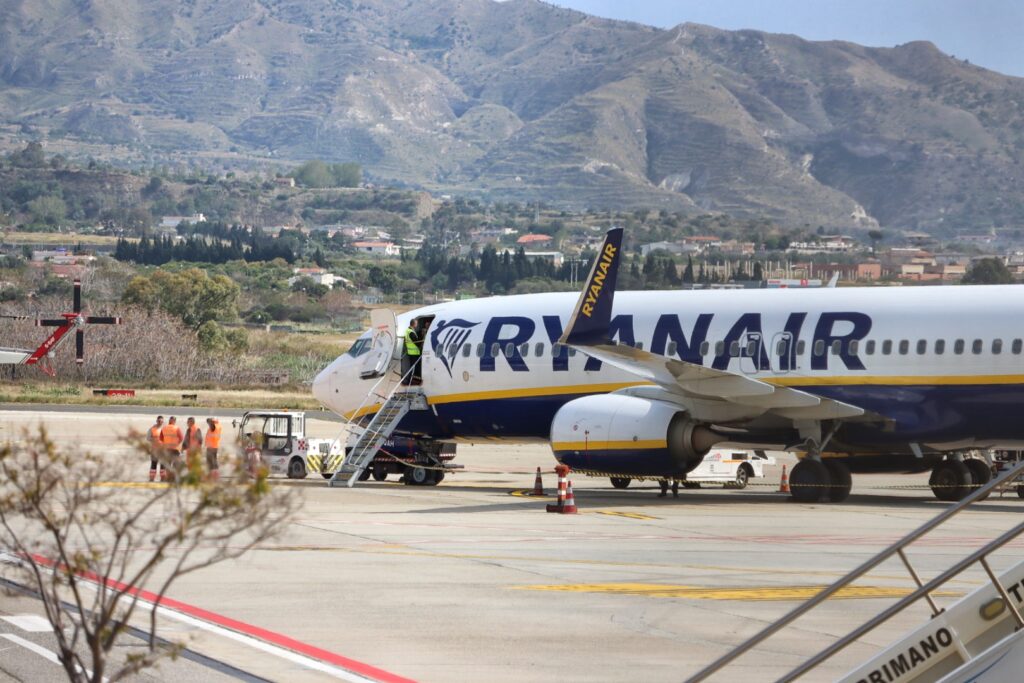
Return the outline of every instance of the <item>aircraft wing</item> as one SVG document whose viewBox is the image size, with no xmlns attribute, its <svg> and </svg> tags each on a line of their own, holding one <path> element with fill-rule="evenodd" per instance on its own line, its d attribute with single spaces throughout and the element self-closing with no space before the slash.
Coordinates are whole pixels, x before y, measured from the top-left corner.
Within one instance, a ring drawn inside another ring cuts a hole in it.
<svg viewBox="0 0 1024 683">
<path fill-rule="evenodd" d="M 719 401 L 746 406 L 795 420 L 849 419 L 864 416 L 866 411 L 856 406 L 770 383 L 739 374 L 662 356 L 612 341 L 608 334 L 623 232 L 621 228 L 614 228 L 608 232 L 573 314 L 559 342 L 574 348 L 591 357 L 647 380 L 680 397 L 681 403 L 685 404 L 687 399 Z"/>
</svg>

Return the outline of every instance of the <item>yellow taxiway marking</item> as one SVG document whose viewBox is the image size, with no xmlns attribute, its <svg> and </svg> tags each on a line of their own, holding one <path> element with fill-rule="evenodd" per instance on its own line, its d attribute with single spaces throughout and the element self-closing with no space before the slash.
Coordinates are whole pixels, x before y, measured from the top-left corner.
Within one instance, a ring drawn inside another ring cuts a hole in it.
<svg viewBox="0 0 1024 683">
<path fill-rule="evenodd" d="M 374 554 L 447 559 L 475 560 L 493 562 L 520 562 L 569 565 L 622 567 L 627 568 L 683 569 L 699 571 L 730 572 L 741 574 L 785 574 L 792 570 L 787 568 L 744 566 L 731 566 L 638 562 L 623 561 L 492 554 L 452 553 L 417 549 L 401 543 L 382 543 L 372 547 L 350 548 L 331 546 L 301 545 L 280 545 L 259 547 L 255 550 L 274 552 L 319 552 L 363 554 Z M 824 570 L 811 570 L 802 569 L 801 574 L 826 577 L 842 577 L 846 572 Z M 981 585 L 985 581 L 957 578 L 956 583 L 970 585 Z M 878 579 L 895 580 L 906 580 L 906 575 L 878 575 Z M 526 590 L 531 586 L 518 587 Z M 547 590 L 557 590 L 557 586 Z"/>
<path fill-rule="evenodd" d="M 512 496 L 524 498 L 528 498 L 540 501 L 549 501 L 556 500 L 556 497 L 546 495 L 544 496 L 534 496 L 532 493 L 532 489 L 523 489 L 521 490 L 514 490 L 507 492 Z"/>
<path fill-rule="evenodd" d="M 597 514 L 622 517 L 640 520 L 656 520 L 660 518 L 644 514 L 611 510 L 595 510 L 594 512 Z"/>
<path fill-rule="evenodd" d="M 509 586 L 514 590 L 529 590 L 604 593 L 662 598 L 674 598 L 707 600 L 784 601 L 806 600 L 820 593 L 827 586 L 769 586 L 737 588 L 635 583 L 603 583 L 599 584 L 576 584 Z M 874 586 L 847 586 L 836 593 L 833 598 L 842 599 L 901 598 L 911 593 L 912 589 Z M 964 593 L 951 591 L 933 593 L 945 597 L 958 597 Z"/>
</svg>

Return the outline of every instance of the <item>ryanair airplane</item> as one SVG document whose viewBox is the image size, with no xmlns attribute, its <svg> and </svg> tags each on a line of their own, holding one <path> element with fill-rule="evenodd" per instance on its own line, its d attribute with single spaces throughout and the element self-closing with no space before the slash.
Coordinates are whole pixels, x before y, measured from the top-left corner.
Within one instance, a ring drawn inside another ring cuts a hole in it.
<svg viewBox="0 0 1024 683">
<path fill-rule="evenodd" d="M 420 386 L 426 405 L 403 416 L 397 431 L 430 440 L 549 441 L 556 459 L 576 470 L 615 477 L 685 477 L 715 444 L 796 451 L 803 456 L 790 475 L 792 495 L 801 502 L 842 501 L 849 495 L 852 471 L 932 471 L 932 490 L 942 500 L 956 500 L 991 477 L 986 462 L 966 456 L 978 448 L 1024 448 L 1024 422 L 1015 412 L 1023 407 L 1024 296 L 1018 286 L 666 291 L 615 292 L 616 276 L 621 256 L 622 229 L 609 230 L 582 294 L 549 293 L 486 298 L 427 306 L 394 318 L 389 311 L 374 311 L 374 327 L 314 379 L 313 393 L 324 406 L 349 419 L 367 420 L 401 380 L 396 367 L 405 343 L 400 336 L 414 319 L 426 326 Z"/>
</svg>

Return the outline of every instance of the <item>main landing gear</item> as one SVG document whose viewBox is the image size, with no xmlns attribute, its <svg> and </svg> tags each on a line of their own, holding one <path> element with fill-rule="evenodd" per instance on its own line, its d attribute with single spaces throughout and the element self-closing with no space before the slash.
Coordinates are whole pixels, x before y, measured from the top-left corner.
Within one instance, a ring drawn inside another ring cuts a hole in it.
<svg viewBox="0 0 1024 683">
<path fill-rule="evenodd" d="M 795 465 L 789 477 L 789 484 L 793 501 L 804 503 L 831 502 L 843 502 L 849 497 L 852 487 L 852 477 L 849 469 L 842 461 L 834 459 L 823 459 L 821 454 L 839 427 L 839 422 L 833 424 L 827 433 L 822 434 L 822 426 L 819 422 L 803 426 L 802 435 L 806 435 L 805 446 L 807 455 Z"/>
<path fill-rule="evenodd" d="M 841 502 L 846 500 L 851 492 L 852 480 L 850 471 L 842 461 L 831 459 L 820 459 L 820 456 L 809 455 L 795 465 L 789 477 L 789 484 L 793 501 L 804 503 L 831 502 Z"/>
<path fill-rule="evenodd" d="M 991 480 L 992 472 L 987 462 L 978 458 L 958 459 L 954 455 L 936 464 L 929 480 L 929 484 L 936 498 L 943 501 L 957 501 L 962 499 Z"/>
</svg>

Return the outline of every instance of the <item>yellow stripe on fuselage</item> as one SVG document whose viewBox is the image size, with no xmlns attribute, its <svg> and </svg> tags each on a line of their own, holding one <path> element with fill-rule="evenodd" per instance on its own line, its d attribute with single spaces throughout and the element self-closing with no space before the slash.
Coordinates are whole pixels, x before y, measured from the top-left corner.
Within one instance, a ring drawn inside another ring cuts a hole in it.
<svg viewBox="0 0 1024 683">
<path fill-rule="evenodd" d="M 842 386 L 865 385 L 901 386 L 916 385 L 995 385 L 1024 384 L 1024 375 L 972 375 L 950 376 L 797 376 L 755 378 L 768 383 L 780 386 Z"/>
<path fill-rule="evenodd" d="M 652 439 L 650 440 L 632 440 L 610 441 L 602 440 L 580 441 L 568 441 L 552 442 L 553 451 L 577 451 L 600 450 L 629 450 L 662 449 L 667 448 L 667 440 Z"/>
<path fill-rule="evenodd" d="M 856 386 L 865 385 L 888 386 L 903 386 L 1000 385 L 1024 384 L 1024 375 L 1009 375 L 910 376 L 856 376 L 852 375 L 834 376 L 818 376 L 750 377 L 772 385 L 808 387 L 815 386 Z M 603 383 L 553 386 L 543 386 L 435 395 L 427 397 L 428 404 L 435 405 L 474 401 L 483 401 L 513 398 L 547 397 L 551 396 L 601 394 L 639 386 L 657 386 L 651 382 L 637 381 L 633 382 Z M 382 405 L 378 403 L 343 415 L 347 420 L 377 412 Z"/>
</svg>

